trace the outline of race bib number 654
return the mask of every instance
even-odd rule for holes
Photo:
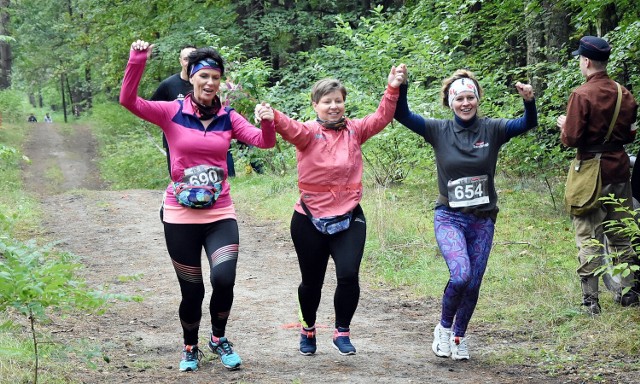
[[[489,203],[488,186],[488,175],[483,175],[479,176],[466,177],[455,180],[448,181],[448,192],[449,206],[454,208],[463,207],[473,207]]]

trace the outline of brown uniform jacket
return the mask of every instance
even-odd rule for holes
[[[561,140],[564,145],[578,148],[578,159],[587,159],[595,157],[595,153],[581,153],[580,147],[598,145],[603,143],[614,113],[618,94],[616,83],[608,77],[607,73],[603,71],[587,76],[587,81],[572,92],[570,96],[567,108],[565,127],[561,134]],[[633,141],[636,133],[634,124],[636,120],[638,105],[633,96],[626,88],[622,86],[622,98],[620,111],[608,143],[626,144]],[[628,181],[630,176],[630,167],[628,155],[623,150],[613,152],[604,152],[601,156],[602,181],[603,185]]]

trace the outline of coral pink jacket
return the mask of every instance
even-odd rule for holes
[[[316,121],[298,122],[275,110],[275,130],[287,141],[295,145],[298,164],[298,184],[302,199],[314,217],[324,217],[341,215],[355,208],[362,198],[362,183],[363,165],[361,147],[364,142],[379,132],[393,120],[400,89],[387,87],[376,112],[361,119],[347,119],[345,128],[338,130],[324,128]],[[305,215],[299,200],[295,205],[295,210]]]

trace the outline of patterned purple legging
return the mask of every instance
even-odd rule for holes
[[[478,300],[481,282],[486,268],[494,234],[494,222],[489,218],[480,218],[472,214],[451,210],[445,207],[439,207],[435,212],[434,224],[436,240],[450,272],[450,278],[444,291],[442,303],[441,325],[446,328],[454,327],[453,332],[455,336],[463,337],[473,313]]]

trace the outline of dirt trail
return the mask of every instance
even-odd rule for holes
[[[63,133],[58,124],[37,124],[25,152],[34,162],[25,169],[26,186],[37,187],[40,175],[63,175],[48,179],[49,186],[41,196],[45,231],[53,239],[62,239],[60,247],[77,255],[86,267],[83,274],[92,287],[108,285],[110,292],[143,296],[143,302],[114,301],[105,315],[85,315],[56,320],[52,327],[63,338],[99,345],[109,362],[99,360],[97,370],[86,367],[79,356],[67,378],[82,383],[208,383],[212,382],[229,383],[475,383],[574,382],[570,377],[550,378],[533,368],[524,366],[498,367],[487,364],[487,352],[506,345],[495,345],[500,338],[472,326],[469,337],[473,360],[462,363],[435,357],[431,351],[432,329],[438,317],[439,303],[414,300],[401,291],[363,283],[360,304],[352,324],[352,339],[358,350],[355,356],[341,357],[330,344],[333,319],[332,297],[335,286],[334,270],[329,267],[317,322],[326,327],[318,330],[318,353],[307,358],[298,353],[297,302],[296,293],[299,277],[296,258],[288,233],[278,230],[274,223],[258,222],[242,211],[237,212],[240,231],[240,253],[234,303],[227,331],[243,361],[242,369],[228,372],[207,350],[199,372],[181,374],[177,368],[181,346],[181,331],[178,317],[179,289],[165,246],[162,228],[158,214],[162,191],[154,190],[108,191],[95,175],[95,142],[86,126],[65,127]],[[200,338],[203,346],[209,330],[208,302],[211,289],[207,287]]]

